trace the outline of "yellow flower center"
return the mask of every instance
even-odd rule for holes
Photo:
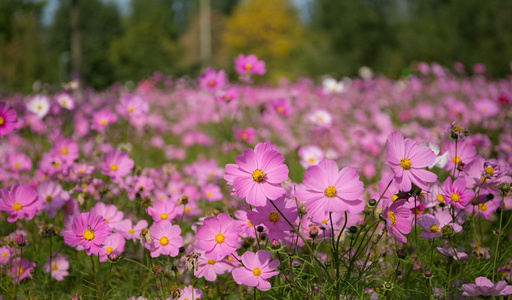
[[[482,203],[478,205],[480,210],[482,211],[486,211],[487,209],[487,207],[485,203]]]
[[[337,190],[332,186],[328,186],[325,190],[324,192],[325,196],[329,197],[333,197],[337,195]]]
[[[450,196],[451,200],[455,202],[459,202],[460,198],[460,195],[456,193],[452,193]]]
[[[108,224],[109,222],[108,218],[105,218],[105,220]]]
[[[83,234],[83,238],[84,238],[89,241],[92,241],[90,240],[94,239],[94,232],[90,230],[86,230]]]
[[[167,245],[169,241],[167,237],[161,237],[159,241],[162,246],[166,246]]]
[[[128,232],[132,234],[136,231],[133,229],[129,229]]]
[[[53,161],[53,165],[56,167],[59,167],[60,166],[60,162],[56,161],[54,163]]]
[[[456,156],[452,158],[452,160],[455,164],[459,164],[461,160],[459,157]]]
[[[110,167],[111,170],[113,171],[117,171],[118,168],[116,164],[112,164]]]
[[[62,154],[65,155],[69,152],[68,151],[66,148],[62,148],[61,151]]]
[[[215,86],[215,82],[213,81],[209,81],[208,85],[211,87]]]
[[[212,197],[212,193],[210,192],[208,192],[206,193],[207,197]]]
[[[0,125],[3,125],[5,123],[4,119],[0,116]]]
[[[26,271],[24,269],[20,267],[19,272],[19,274],[22,274]]]
[[[45,199],[47,202],[51,202],[52,200],[52,196],[48,195],[47,195]]]
[[[279,217],[279,215],[275,212],[271,212],[273,213],[270,213],[268,218],[269,218],[270,221],[274,223],[278,221]]]
[[[17,202],[13,204],[12,208],[16,211],[18,211],[22,209],[24,207],[19,203]]]
[[[396,218],[395,214],[391,211],[390,210],[387,214],[388,218],[391,220],[391,224],[393,227],[396,223]]]
[[[246,64],[245,67],[246,70],[251,70],[252,69],[252,65],[250,64]]]
[[[407,158],[402,158],[400,161],[400,166],[404,169],[402,170],[407,170],[411,168],[411,163],[409,159]]]
[[[230,256],[227,257],[227,258],[229,261],[233,262],[233,258]]]
[[[256,169],[252,174],[252,177],[254,181],[259,182],[263,181],[265,178],[266,174],[262,171],[260,169]]]
[[[65,106],[67,103],[67,101],[65,100],[61,100],[61,104]]]
[[[111,247],[107,247],[106,252],[106,253],[110,254],[113,250],[113,248]]]
[[[462,129],[462,127],[458,125],[454,127],[453,130],[453,131],[458,132],[460,132]]]
[[[131,107],[128,109],[129,113],[133,113],[134,109]]]
[[[168,215],[164,213],[163,212],[160,216],[161,219],[167,219]]]
[[[439,226],[435,224],[433,226],[432,224],[429,228],[432,233],[437,233],[439,230]]]
[[[248,138],[248,134],[246,133],[242,133],[241,136],[242,141],[243,140],[247,140]]]
[[[53,264],[52,267],[53,270],[58,270],[58,266],[55,264]]]
[[[41,104],[40,106],[39,104],[37,107],[37,110],[41,110],[42,108]]]
[[[494,174],[494,169],[492,167],[489,167],[485,168],[485,171],[486,175],[491,176]]]
[[[216,263],[217,262],[211,259],[208,259],[208,264],[211,264],[212,265]]]
[[[215,241],[218,243],[220,243],[224,242],[225,238],[225,237],[222,233],[218,233],[215,237]]]
[[[311,157],[310,159],[309,157],[309,162],[312,163],[316,162],[315,161],[315,159]]]
[[[486,178],[482,176],[480,179],[481,179],[482,183],[486,183],[487,182],[487,178]]]
[[[190,208],[189,207],[185,207],[184,209],[184,213],[189,213],[190,212]]]
[[[253,275],[256,276],[260,276],[261,274],[261,270],[259,268],[255,268],[254,270],[253,268]]]
[[[105,120],[101,120],[100,123],[101,125],[105,126],[107,123],[107,121]]]
[[[1,256],[4,258],[8,255],[7,254],[6,252],[3,252]]]
[[[15,168],[19,168],[20,167],[20,163],[16,162],[15,161],[14,166]]]
[[[255,226],[251,224],[250,221],[247,221],[247,224],[252,227]]]
[[[443,194],[438,194],[437,197],[437,201],[441,203],[444,203],[444,199],[442,195]]]
[[[391,201],[393,202],[397,200],[398,199],[398,195],[396,194],[395,194],[391,197]]]
[[[278,107],[277,109],[278,113],[283,114],[284,112],[284,108],[282,107]]]

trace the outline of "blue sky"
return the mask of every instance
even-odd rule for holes
[[[50,25],[52,21],[54,13],[58,7],[59,0],[46,0],[47,4],[48,3],[43,12],[42,21],[44,25]],[[301,17],[304,21],[308,16],[308,9],[307,4],[313,0],[291,0],[296,6],[299,9]],[[101,1],[116,3],[120,10],[123,14],[128,12],[130,0],[103,0]],[[42,1],[44,0],[37,0]]]

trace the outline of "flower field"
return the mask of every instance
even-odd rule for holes
[[[416,73],[399,81],[368,73],[362,78],[337,80],[325,77],[319,84],[305,77],[294,82],[283,79],[276,85],[260,83],[259,76],[266,73],[265,63],[252,54],[235,58],[236,78],[229,79],[226,71],[208,69],[198,78],[170,78],[158,73],[132,88],[117,84],[103,91],[84,89],[72,82],[55,91],[41,91],[28,96],[13,94],[0,97],[0,299],[458,299],[462,297],[497,297],[512,294],[512,177],[512,78],[490,79],[479,73],[452,72],[440,65],[420,63]]]

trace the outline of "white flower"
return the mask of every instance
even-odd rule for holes
[[[27,109],[33,113],[40,119],[42,119],[48,112],[50,107],[50,103],[48,97],[44,95],[36,95],[31,98],[27,104]]]
[[[330,113],[325,110],[321,109],[316,109],[313,113],[309,115],[309,121],[315,125],[322,127],[328,127],[330,126],[332,121],[332,117]]]
[[[54,96],[56,100],[60,106],[69,110],[75,109],[74,108],[74,99],[69,94],[65,93],[61,93]]]
[[[449,157],[449,153],[447,152],[439,156],[440,150],[439,146],[435,145],[436,144],[429,143],[428,145],[431,150],[433,151],[436,156],[436,158],[434,162],[429,166],[428,165],[428,169],[432,169],[436,166],[440,168],[444,168],[447,163]],[[419,146],[426,146],[426,144],[423,144]]]
[[[310,145],[308,146],[304,146],[299,148],[298,153],[301,159],[300,163],[304,169],[308,169],[310,167],[318,164],[324,158],[324,154],[322,150],[318,147],[314,145]]]
[[[327,77],[329,78],[325,78],[322,82],[323,88],[323,92],[326,94],[339,94],[343,93],[346,89],[345,83],[341,81],[339,82],[332,78]]]

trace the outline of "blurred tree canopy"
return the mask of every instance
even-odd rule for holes
[[[473,63],[484,62],[490,75],[503,76],[510,73],[512,51],[512,1],[506,0],[261,0],[131,0],[129,9],[120,11],[113,0],[58,0],[58,8],[50,25],[43,26],[41,20],[45,2],[40,0],[0,0],[0,93],[19,91],[29,93],[35,80],[40,80],[57,85],[63,80],[69,80],[73,62],[71,49],[72,37],[79,33],[81,64],[80,77],[85,85],[103,89],[116,81],[139,80],[149,76],[155,71],[177,76],[185,75],[196,76],[201,72],[200,45],[200,1],[206,1],[211,5],[210,24],[211,28],[212,66],[232,72],[233,58],[240,53],[254,53],[267,62],[268,79],[276,80],[281,76],[296,77],[306,75],[316,77],[326,74],[338,77],[355,74],[362,65],[393,77],[398,76],[415,61],[437,62],[449,67],[455,62],[462,62],[469,71]],[[70,19],[72,8],[78,9],[79,24],[72,29]]]

